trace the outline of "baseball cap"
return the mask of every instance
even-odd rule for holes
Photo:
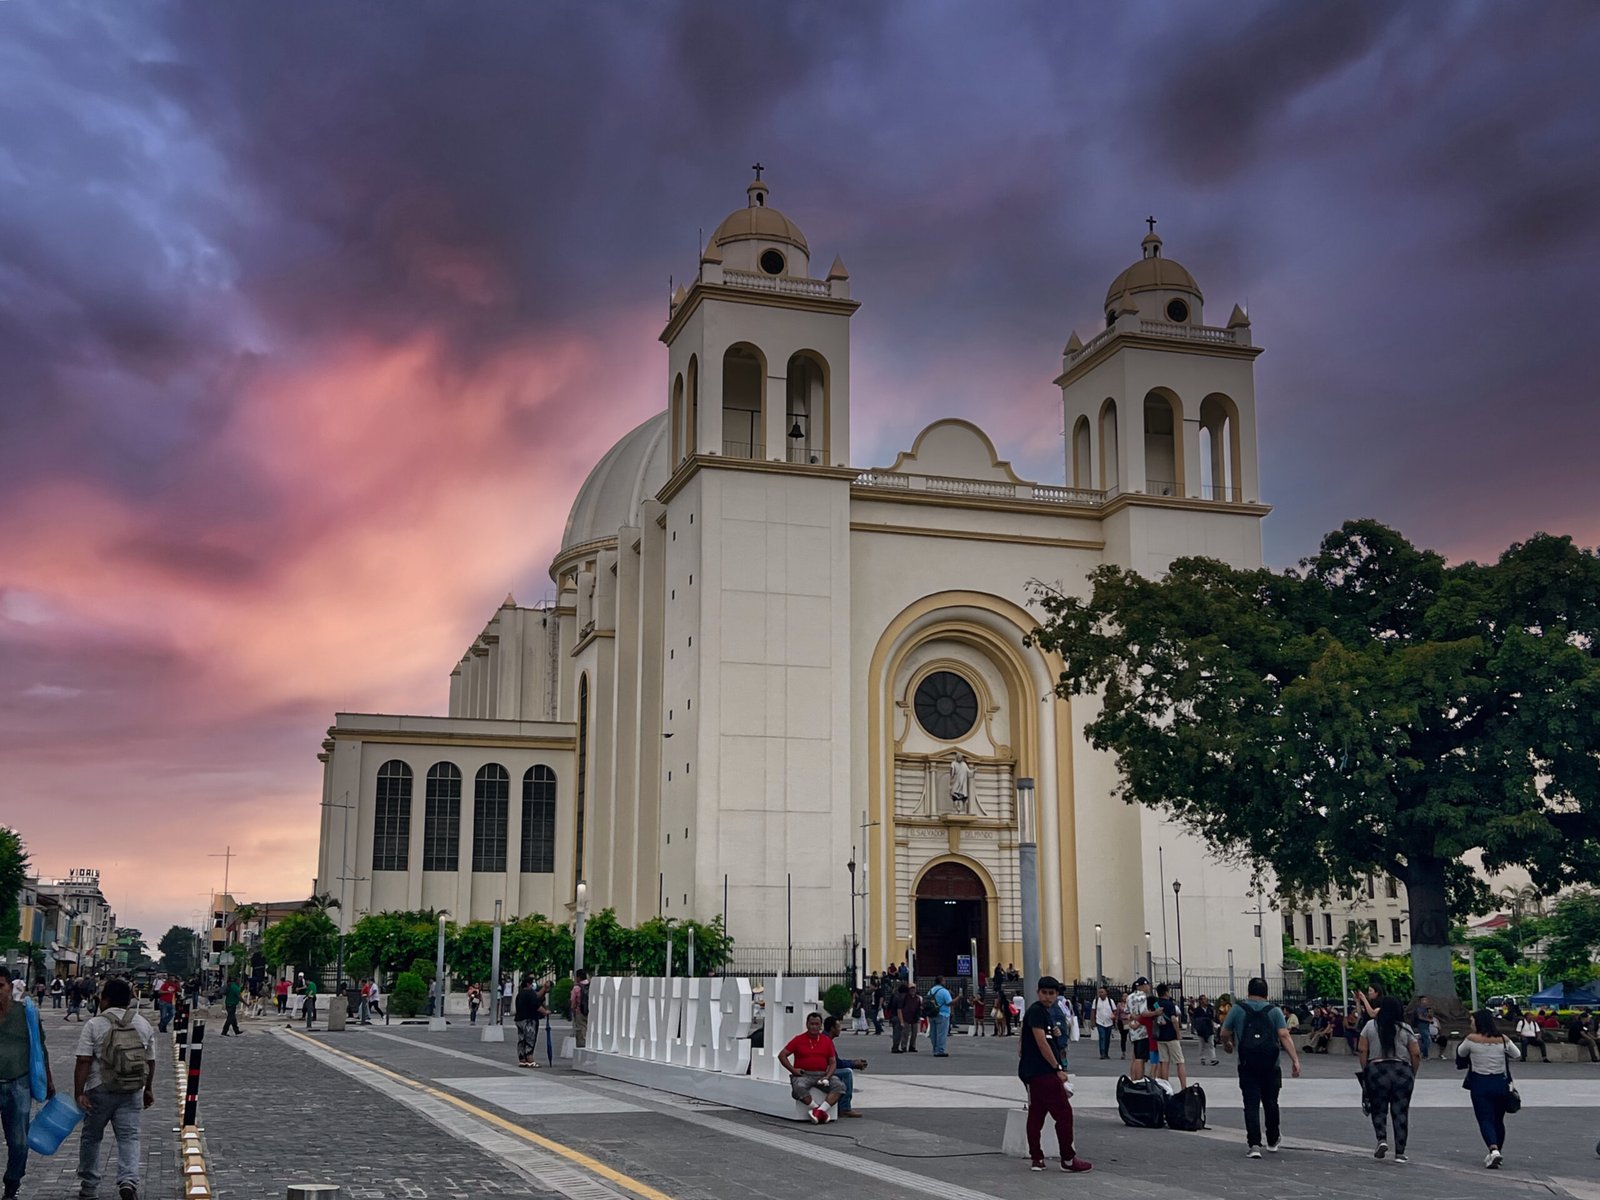
[[[1149,981],[1148,978],[1141,975],[1133,981],[1133,986],[1137,986],[1148,985]]]

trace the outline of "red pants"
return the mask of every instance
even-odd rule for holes
[[[1030,1155],[1036,1161],[1044,1159],[1041,1136],[1046,1114],[1054,1118],[1061,1159],[1071,1160],[1075,1155],[1073,1137],[1073,1119],[1071,1106],[1063,1082],[1056,1073],[1028,1079],[1029,1102],[1026,1129]]]

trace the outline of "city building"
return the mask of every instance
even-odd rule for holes
[[[676,292],[663,331],[662,411],[617,441],[578,490],[551,573],[554,603],[526,608],[509,596],[451,673],[447,716],[338,713],[325,741],[319,889],[342,899],[341,922],[378,909],[437,907],[462,920],[532,912],[567,918],[585,881],[589,908],[613,907],[621,920],[722,917],[741,946],[855,942],[872,967],[917,954],[919,973],[955,973],[958,955],[1022,964],[1018,855],[1026,780],[1034,784],[1043,969],[1071,978],[1093,975],[1098,949],[1112,978],[1144,971],[1180,881],[1186,966],[1220,969],[1230,951],[1276,970],[1281,954],[1274,903],[1185,832],[1118,798],[1114,760],[1090,748],[1083,731],[1097,703],[1051,695],[1062,664],[1028,644],[1033,579],[1084,593],[1090,572],[1108,562],[1158,575],[1175,557],[1198,552],[1246,569],[1262,564],[1253,341],[1249,317],[1235,304],[1223,325],[1205,323],[1203,290],[1152,229],[1104,295],[1105,326],[1086,341],[1074,333],[1054,363],[1041,347],[1040,383],[1053,376],[1061,407],[1039,411],[1040,426],[1067,432],[1060,476],[1024,479],[977,424],[950,417],[922,428],[890,462],[863,466],[851,453],[852,404],[892,411],[896,395],[856,396],[851,377],[852,278],[838,256],[818,275],[806,234],[774,207],[759,176],[705,245],[694,281]]]
[[[1282,936],[1299,949],[1332,952],[1342,949],[1371,955],[1410,954],[1411,944],[1405,884],[1384,872],[1370,872],[1358,887],[1320,896],[1311,901],[1287,901],[1282,914]]]
[[[26,882],[20,898],[22,939],[42,948],[47,975],[68,976],[93,973],[97,965],[112,962],[115,944],[116,917],[100,888],[98,869],[74,868],[65,879],[49,880],[36,879]]]

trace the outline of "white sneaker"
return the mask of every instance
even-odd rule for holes
[[[1486,1156],[1485,1161],[1485,1165],[1486,1169],[1497,1169],[1501,1164],[1503,1156],[1498,1149],[1491,1149]]]
[[[1246,1157],[1250,1159],[1260,1159],[1262,1156],[1260,1147],[1256,1146],[1248,1146]]]
[[[1397,1153],[1394,1158],[1394,1163],[1398,1165],[1410,1163],[1407,1155],[1403,1153]]]

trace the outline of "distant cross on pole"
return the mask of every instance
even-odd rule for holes
[[[228,911],[226,907],[229,897],[229,877],[232,856],[231,845],[226,845],[223,854],[209,854],[208,857],[224,857],[225,863],[224,886],[222,896],[224,931],[224,953],[227,945],[226,924]],[[224,980],[226,981],[230,973],[230,968],[228,964],[224,964]]]
[[[762,164],[758,161],[752,168],[758,181],[761,179],[761,174],[764,168]]]
[[[1149,230],[1153,235],[1153,233],[1158,220],[1151,215],[1146,218]]]

